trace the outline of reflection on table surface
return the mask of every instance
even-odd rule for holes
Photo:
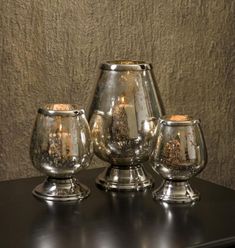
[[[197,179],[192,180],[192,184],[201,192],[202,199],[194,205],[165,204],[152,199],[151,191],[131,193],[125,192],[115,193],[102,191],[95,186],[94,179],[103,169],[83,171],[78,179],[90,187],[92,194],[82,202],[46,202],[33,197],[31,191],[43,178],[36,178],[0,183],[0,194],[1,198],[0,209],[1,224],[0,229],[1,236],[0,247],[68,248],[72,247],[91,248],[118,248],[122,247],[135,248],[174,247],[179,248],[192,246],[234,236],[235,212],[230,210],[235,209],[235,192],[231,190]],[[155,177],[155,188],[162,182],[159,177]],[[234,238],[229,244],[234,244]]]

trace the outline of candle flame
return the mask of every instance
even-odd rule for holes
[[[126,97],[122,96],[120,98],[120,103],[125,104],[125,98]]]
[[[62,124],[60,122],[59,126],[59,130],[61,133],[62,129]]]

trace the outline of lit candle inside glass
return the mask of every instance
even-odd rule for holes
[[[49,154],[53,155],[57,157],[63,157],[72,156],[72,138],[70,133],[68,132],[63,131],[62,126],[62,124],[60,123],[58,128],[55,133],[51,133],[49,136]]]
[[[133,104],[128,103],[126,98],[125,96],[121,96],[119,100],[120,104],[119,107],[124,109],[127,117],[127,124],[129,128],[129,137],[132,138],[136,138],[138,133],[137,129],[136,120],[136,114],[135,109]]]
[[[61,135],[62,152],[62,155],[65,156],[71,156],[72,143],[71,138],[71,134],[66,132],[62,132]]]

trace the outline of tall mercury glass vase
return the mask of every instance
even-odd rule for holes
[[[97,177],[96,181],[97,185],[106,190],[143,190],[152,186],[153,182],[151,176],[145,172],[143,163],[149,160],[150,154],[152,153],[156,139],[156,126],[158,117],[162,115],[161,103],[154,79],[151,65],[141,61],[109,61],[100,65],[101,72],[99,77],[93,102],[90,112],[90,122],[91,134],[93,141],[95,154],[101,159],[111,164]]]

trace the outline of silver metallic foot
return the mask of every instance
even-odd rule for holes
[[[38,185],[32,192],[35,196],[41,198],[45,200],[58,201],[70,201],[81,200],[87,197],[90,193],[90,189],[84,185],[78,182],[77,179],[73,178],[67,179],[61,179],[47,178],[44,182]]]
[[[159,188],[154,191],[152,195],[155,200],[160,200],[165,202],[178,203],[190,203],[200,199],[199,194],[200,193],[193,191],[193,190],[188,182],[189,181],[180,182],[165,180],[164,182]]]
[[[145,172],[143,167],[139,165],[139,166],[123,168],[123,169],[119,167],[113,166],[111,166],[107,168],[97,177],[96,182],[97,186],[101,187],[102,189],[116,191],[139,191],[144,190],[153,186],[153,182],[152,178],[149,174]]]

